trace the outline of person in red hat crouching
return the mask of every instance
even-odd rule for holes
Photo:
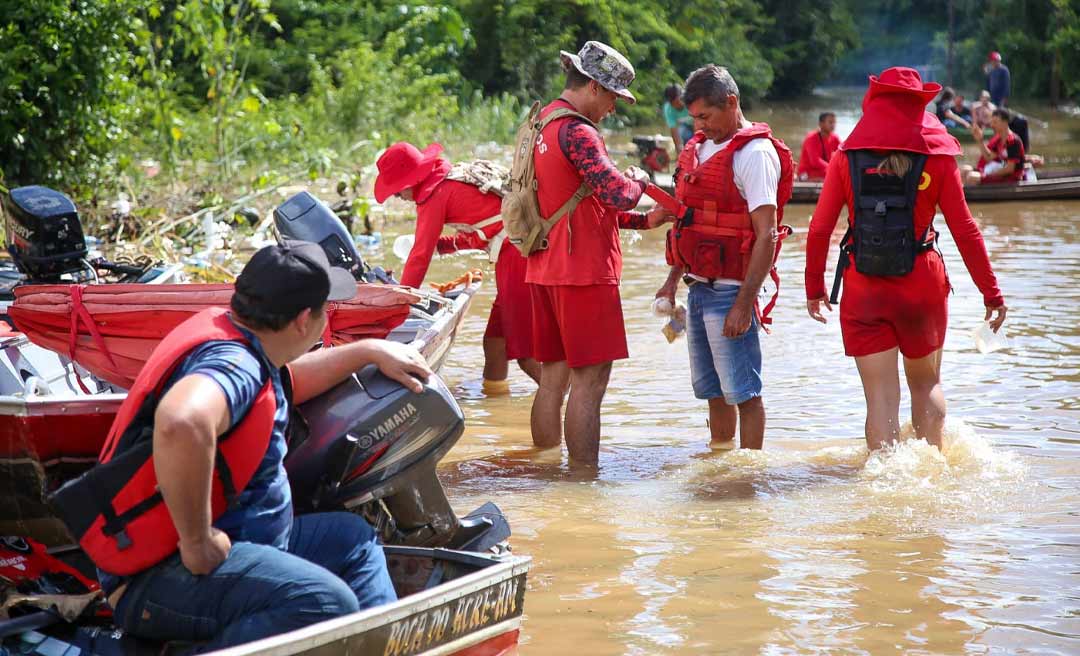
[[[568,113],[546,123],[534,147],[536,194],[542,216],[554,218],[567,207],[574,207],[554,224],[547,236],[547,247],[529,255],[526,281],[533,284],[534,354],[542,364],[541,382],[532,407],[531,426],[534,445],[545,449],[561,445],[564,423],[562,404],[569,388],[565,419],[565,439],[571,460],[588,464],[598,462],[600,411],[613,361],[629,357],[619,291],[622,262],[618,229],[653,229],[671,218],[667,211],[657,207],[647,215],[630,211],[638,204],[649,177],[632,166],[628,175],[619,171],[608,155],[597,124],[615,109],[616,99],[637,102],[628,88],[636,73],[624,56],[605,44],[589,40],[577,55],[564,51],[560,54],[567,79],[561,96],[540,111],[541,120],[560,108]]]
[[[831,311],[842,281],[844,292],[840,308],[841,330],[846,353],[854,358],[863,385],[867,408],[865,438],[871,450],[896,442],[900,436],[898,354],[902,355],[912,404],[912,423],[917,437],[941,448],[946,406],[940,379],[942,351],[947,325],[947,296],[951,289],[932,223],[936,208],[940,208],[968,270],[981,293],[991,327],[997,331],[1005,320],[1007,310],[981,235],[964,198],[961,176],[955,157],[961,153],[960,145],[925,107],[942,88],[937,83],[923,83],[917,71],[896,66],[871,79],[864,99],[862,118],[829,164],[823,189],[809,227],[805,276],[808,315],[825,324],[822,306]],[[849,228],[841,244],[841,253],[831,297],[825,295],[824,274],[828,248],[841,208],[848,206]]]
[[[469,249],[487,250],[491,261],[495,263],[496,293],[483,339],[485,359],[483,391],[487,394],[504,394],[510,392],[507,381],[509,360],[516,360],[523,371],[535,381],[539,382],[540,366],[533,357],[531,297],[525,279],[526,261],[516,248],[504,247],[503,225],[500,217],[501,197],[466,181],[448,178],[452,169],[451,163],[441,156],[442,146],[436,143],[421,151],[409,142],[398,142],[389,147],[377,161],[378,174],[374,189],[376,200],[381,203],[394,194],[417,205],[417,221],[413,243],[400,280],[402,284],[418,288],[422,285],[434,252],[446,254]],[[455,229],[456,234],[443,236],[442,231],[447,227]]]
[[[656,294],[673,302],[681,275],[689,287],[687,334],[693,390],[697,398],[708,401],[711,448],[721,450],[733,449],[737,424],[742,448],[762,449],[766,418],[763,400],[762,359],[758,333],[777,297],[759,311],[757,297],[769,273],[778,284],[774,263],[779,251],[779,241],[791,231],[781,224],[784,206],[792,192],[794,168],[790,149],[772,135],[768,124],[749,122],[742,113],[738,86],[726,68],[711,64],[694,71],[686,81],[683,97],[698,130],[679,156],[675,178],[676,198],[689,209],[668,234],[668,261],[672,266],[667,281]]]

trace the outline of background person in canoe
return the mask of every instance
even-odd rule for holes
[[[673,217],[659,205],[647,214],[633,212],[648,182],[648,174],[633,166],[624,175],[611,159],[596,124],[615,110],[617,98],[633,104],[637,100],[628,88],[636,74],[624,55],[605,44],[589,40],[576,55],[562,50],[561,61],[567,77],[561,96],[542,109],[541,118],[559,108],[573,110],[585,118],[571,115],[552,120],[541,132],[533,151],[539,208],[543,216],[553,216],[584,184],[590,191],[570,213],[556,222],[548,235],[549,246],[528,256],[526,281],[533,284],[534,355],[542,365],[540,385],[532,405],[531,427],[534,444],[544,449],[560,446],[564,427],[568,452],[572,461],[592,465],[598,461],[601,404],[606,391],[613,361],[629,357],[619,289],[622,267],[619,228],[641,230],[657,227]],[[562,405],[569,388],[564,421]]]
[[[972,105],[972,123],[983,129],[989,128],[992,114],[996,107],[991,100],[989,91],[985,90],[980,92],[979,100]]]
[[[693,135],[693,122],[685,105],[681,99],[682,87],[676,83],[665,88],[664,94],[665,100],[662,107],[665,123],[668,127],[675,146],[676,155],[681,151],[683,146]]]
[[[954,111],[954,104],[956,96],[955,91],[950,87],[945,87],[937,101],[936,108],[936,117],[947,127],[955,127],[970,128],[970,124],[969,120]]]
[[[947,301],[950,288],[941,253],[932,246],[936,236],[930,224],[939,207],[968,269],[982,295],[988,321],[992,317],[995,332],[1004,322],[1007,310],[978,228],[966,203],[955,157],[962,152],[959,143],[924,108],[940,86],[923,82],[916,70],[907,68],[889,68],[878,77],[871,76],[869,89],[863,101],[863,116],[832,161],[808,230],[805,281],[808,313],[814,320],[825,323],[822,307],[831,310],[824,282],[825,263],[832,235],[842,208],[846,205],[851,223],[855,204],[849,161],[854,152],[869,152],[876,163],[862,176],[905,177],[915,164],[914,155],[926,155],[924,169],[912,184],[917,189],[911,218],[916,236],[931,247],[918,250],[912,271],[905,275],[870,275],[859,272],[852,257],[843,272],[843,294],[840,307],[840,323],[846,355],[853,357],[863,385],[867,409],[865,435],[870,450],[898,441],[900,393],[898,357],[902,356],[912,407],[912,421],[916,436],[940,447],[946,410],[940,376],[942,351],[947,325]]]
[[[964,166],[965,184],[994,184],[1013,183],[1024,179],[1024,165],[1026,156],[1022,140],[1010,128],[1011,113],[1006,108],[999,108],[992,111],[991,126],[995,134],[988,142],[984,142],[981,129],[973,128],[972,133],[980,150],[980,158],[974,170],[969,166]]]
[[[953,99],[951,109],[954,114],[960,117],[969,123],[972,123],[973,118],[971,110],[965,101],[965,97],[961,94],[957,93]]]
[[[308,352],[324,333],[327,300],[352,298],[357,285],[348,272],[330,266],[321,247],[304,241],[264,247],[251,258],[237,279],[230,320],[249,342],[207,341],[186,356],[172,376],[153,416],[153,460],[162,496],[179,535],[179,553],[125,581],[103,574],[101,583],[113,607],[116,624],[133,635],[161,641],[193,641],[206,651],[249,642],[397,599],[374,531],[362,518],[351,513],[321,513],[294,517],[284,462],[289,411],[279,369],[287,366],[293,385],[293,402],[300,403],[327,390],[367,364],[375,363],[382,372],[418,393],[431,373],[420,354],[406,345],[371,339],[329,349]],[[263,370],[269,372],[276,408],[268,448],[253,476],[229,510],[211,524],[210,494],[217,439],[244,422],[264,386]]]
[[[525,281],[526,260],[516,248],[504,244],[503,225],[500,219],[501,199],[497,194],[483,191],[471,183],[445,179],[452,167],[450,162],[440,156],[442,145],[433,143],[422,152],[409,142],[399,142],[390,146],[377,161],[378,172],[374,192],[379,203],[394,195],[417,204],[417,220],[413,243],[400,279],[402,284],[417,288],[422,286],[434,252],[448,254],[467,249],[485,249],[495,264],[496,297],[491,309],[483,339],[484,359],[484,393],[489,394],[508,394],[508,360],[516,360],[521,369],[535,381],[539,381],[539,365],[532,355],[532,316],[529,286]],[[444,228],[454,229],[455,235],[442,235]]]
[[[819,115],[818,128],[810,132],[804,137],[800,151],[797,171],[799,180],[823,180],[829,160],[840,146],[840,138],[835,134],[836,122],[836,115],[832,112],[824,112]]]
[[[699,131],[680,155],[675,193],[678,201],[695,209],[694,222],[669,234],[679,257],[656,296],[667,298],[673,305],[680,278],[689,285],[687,333],[692,384],[695,396],[708,402],[711,449],[732,450],[737,426],[741,448],[762,449],[767,415],[763,401],[762,361],[756,301],[765,279],[773,267],[778,237],[778,218],[789,195],[794,176],[790,150],[772,137],[767,124],[747,121],[741,110],[738,85],[726,69],[712,64],[696,70],[687,80],[683,97]],[[738,232],[728,236],[694,230],[694,224],[714,227],[720,219],[709,217],[710,209],[727,218],[726,230]]]

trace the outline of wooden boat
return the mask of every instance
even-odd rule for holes
[[[1038,171],[1039,180],[1006,184],[967,185],[963,188],[968,202],[990,202],[1058,200],[1080,199],[1080,169],[1055,171]],[[790,203],[805,203],[816,204],[823,184],[821,181],[795,181]]]
[[[385,546],[388,568],[399,597],[397,602],[359,612],[247,644],[213,652],[219,656],[349,654],[397,656],[509,656],[517,653],[530,558],[508,554],[478,554],[443,549]],[[33,630],[11,633],[0,642],[0,653],[47,655],[80,653],[89,656],[115,654],[126,656],[162,653],[161,646],[123,635],[107,625],[53,624]]]

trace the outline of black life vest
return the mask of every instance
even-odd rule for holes
[[[910,273],[919,254],[933,249],[936,239],[929,226],[924,234],[916,240],[914,224],[915,200],[927,156],[922,154],[911,154],[912,165],[904,177],[879,172],[878,167],[884,156],[869,150],[853,150],[847,152],[853,196],[853,211],[848,228],[841,242],[841,251],[830,299],[831,304],[837,302],[844,269],[853,261],[858,273],[876,276],[902,276]]]
[[[198,346],[209,341],[234,341],[249,344],[223,308],[211,308],[194,315],[171,331],[156,347],[121,405],[99,458],[99,465],[58,489],[49,499],[78,543],[99,569],[118,576],[134,575],[172,555],[178,548],[178,533],[159,490],[152,455],[153,418],[164,387],[185,357]],[[252,478],[269,446],[277,404],[267,364],[263,373],[265,383],[244,418],[218,439],[211,498],[212,519],[220,518]]]

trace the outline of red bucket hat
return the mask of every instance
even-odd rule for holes
[[[880,76],[869,76],[869,87],[862,104],[863,116],[841,146],[841,150],[869,149],[874,150],[896,150],[933,155],[960,155],[962,150],[956,138],[949,134],[937,117],[925,111],[926,105],[934,99],[941,90],[941,85],[933,82],[924,83],[916,70],[904,67],[893,67],[882,72]]]
[[[432,143],[422,151],[409,142],[397,142],[389,147],[377,160],[378,175],[375,182],[374,191],[376,201],[381,203],[391,196],[420,183],[431,173],[438,161],[443,148],[440,143]]]

